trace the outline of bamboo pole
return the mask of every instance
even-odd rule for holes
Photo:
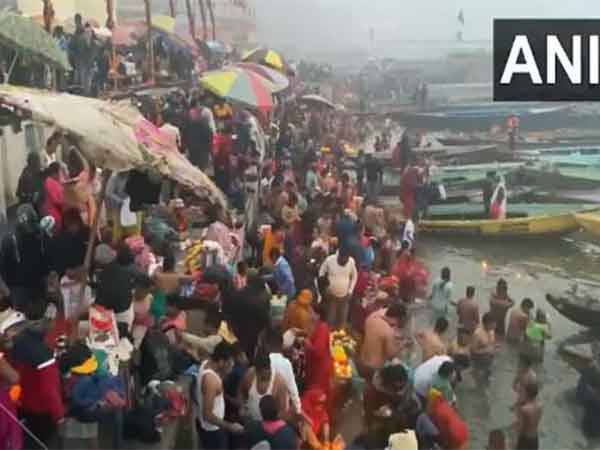
[[[108,182],[112,174],[113,173],[109,170],[104,169],[102,173],[102,177],[101,188],[98,196],[97,209],[90,228],[90,233],[84,261],[84,267],[87,274],[91,267],[92,257],[96,239],[98,235],[99,219],[101,212],[105,202],[106,193]]]
[[[43,12],[44,28],[48,33],[52,33],[52,25],[55,13],[53,7],[52,0],[43,0]]]
[[[152,35],[152,30],[151,7],[151,0],[144,0],[145,5],[145,9],[146,23],[148,30],[147,36],[148,42],[148,53],[147,58],[149,62],[149,80],[152,86],[155,84],[155,72],[154,49]]]
[[[211,20],[212,34],[212,41],[216,41],[217,37],[216,36],[216,27],[214,9],[213,5],[212,0],[206,0],[209,14],[210,22]]]
[[[188,18],[188,21],[189,31],[192,38],[194,40],[196,39],[195,24],[195,17],[191,4],[191,0],[185,0],[186,4],[186,10]]]
[[[172,18],[176,18],[176,13],[175,0],[169,0],[170,14]]]
[[[198,0],[200,11],[202,21],[203,31],[203,41],[207,41],[208,39],[207,24],[207,19],[205,5],[203,0]]]

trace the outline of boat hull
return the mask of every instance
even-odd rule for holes
[[[595,309],[576,303],[565,297],[558,297],[548,294],[545,299],[562,315],[568,319],[582,326],[590,328],[600,328],[600,309]]]
[[[526,131],[554,129],[561,123],[561,118],[567,116],[569,106],[565,105],[550,106],[538,105],[527,106],[523,105],[500,105],[492,103],[487,104],[455,106],[428,111],[416,112],[405,112],[399,113],[399,119],[409,127],[424,128],[431,130],[444,130],[448,129],[465,131],[488,130],[493,126],[503,124],[509,115],[515,113],[521,118],[521,130]]]
[[[582,213],[580,214],[576,214],[576,219],[579,225],[589,232],[595,235],[600,236],[600,214],[586,213]]]
[[[579,226],[572,212],[556,215],[538,216],[501,220],[423,220],[419,222],[419,231],[423,233],[443,235],[472,236],[484,236],[505,238],[524,237],[542,237],[568,234],[578,230]]]

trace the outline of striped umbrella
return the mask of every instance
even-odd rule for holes
[[[202,86],[219,97],[254,108],[258,109],[267,114],[273,107],[273,100],[272,95],[275,88],[270,82],[254,72],[233,68],[228,69],[206,72],[202,75],[199,81]]]
[[[266,48],[260,48],[260,47],[246,53],[242,58],[242,62],[250,62],[269,66],[283,73],[288,73],[291,69],[283,57],[276,51]]]
[[[233,66],[256,73],[271,82],[274,86],[274,93],[280,92],[288,88],[290,83],[289,79],[284,75],[276,70],[266,66],[254,63],[237,63]]]

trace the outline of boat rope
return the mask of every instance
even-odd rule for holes
[[[38,445],[44,450],[49,450],[47,446],[22,422],[4,405],[0,401],[0,409],[12,420],[30,436],[36,443]]]

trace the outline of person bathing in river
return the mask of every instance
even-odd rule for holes
[[[524,298],[519,308],[513,308],[510,313],[506,340],[514,344],[522,343],[530,320],[531,312],[534,308],[534,304],[532,300],[528,298]]]
[[[506,329],[506,317],[508,312],[514,305],[514,301],[508,294],[508,286],[506,281],[502,278],[497,281],[496,291],[492,295],[490,301],[490,313],[492,316],[496,325],[496,336],[501,338],[504,337]]]
[[[446,318],[448,313],[448,308],[451,302],[453,286],[451,279],[451,272],[448,267],[444,267],[441,272],[441,277],[432,285],[432,292],[430,297],[433,317],[433,321],[435,321],[439,318]]]
[[[537,311],[535,320],[531,321],[527,327],[525,335],[525,340],[522,351],[527,354],[528,354],[538,362],[543,362],[544,358],[545,341],[552,338],[552,332],[551,327],[547,320],[547,316],[543,310],[539,309]]]
[[[466,296],[457,303],[456,304],[459,326],[471,337],[480,322],[479,307],[475,299],[475,287],[469,285],[466,289]]]
[[[528,355],[521,354],[519,358],[519,367],[516,375],[513,381],[513,390],[517,396],[515,404],[511,409],[519,408],[525,402],[526,398],[525,388],[530,384],[537,382],[537,375],[533,368],[534,364],[534,360]]]
[[[422,361],[424,362],[434,356],[447,354],[447,346],[445,342],[445,334],[448,328],[448,321],[444,318],[438,318],[433,329],[428,329],[422,330],[416,333],[415,338],[417,342],[420,346],[422,351]]]
[[[491,367],[496,353],[497,347],[495,333],[496,323],[493,315],[488,312],[483,315],[481,325],[475,330],[471,344],[471,359],[477,376],[483,381],[487,381],[491,372]]]
[[[543,413],[543,409],[542,405],[538,399],[538,393],[539,389],[537,381],[532,381],[523,387],[525,396],[523,404],[518,407],[516,411],[516,417],[515,430],[518,437],[516,448],[518,450],[535,450],[539,449],[539,444],[538,429]]]

